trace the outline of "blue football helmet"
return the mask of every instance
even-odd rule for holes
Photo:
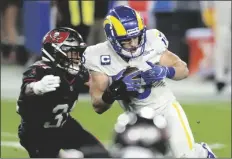
[[[143,20],[139,13],[133,9],[127,6],[117,6],[109,11],[104,21],[104,28],[107,38],[111,44],[116,53],[117,53],[121,56],[128,58],[134,58],[139,56],[143,54],[145,46],[146,38],[146,28],[144,24]],[[139,44],[135,52],[131,53],[130,49],[123,48],[120,42],[124,40],[128,40],[135,37],[139,37]]]

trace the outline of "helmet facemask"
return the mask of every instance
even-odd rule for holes
[[[56,60],[57,66],[63,69],[69,73],[73,75],[76,75],[79,71],[82,64],[82,58],[83,52],[84,52],[86,47],[74,46],[67,45],[64,44],[60,47],[59,51],[60,52],[56,54]]]
[[[146,37],[145,37],[146,35],[144,30],[142,30],[138,35],[128,39],[118,40],[117,40],[120,45],[120,48],[121,52],[119,54],[128,58],[134,58],[139,56],[143,54],[145,45],[145,41]],[[138,38],[138,45],[135,47],[127,48],[123,47],[123,42],[125,41],[129,41],[133,38]]]

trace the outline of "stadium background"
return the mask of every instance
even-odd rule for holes
[[[197,142],[203,141],[209,143],[216,154],[220,157],[231,157],[231,85],[229,84],[222,93],[217,94],[213,79],[214,79],[214,66],[212,60],[213,49],[212,34],[211,29],[204,23],[206,19],[202,19],[205,9],[201,9],[201,4],[197,1],[182,1],[178,2],[166,1],[109,1],[105,0],[99,1],[66,1],[66,4],[56,1],[57,3],[46,1],[31,1],[11,0],[13,1],[2,0],[1,9],[1,158],[24,158],[28,157],[26,151],[22,148],[18,142],[17,133],[17,128],[20,121],[19,115],[16,114],[16,102],[20,89],[22,73],[27,66],[37,59],[40,54],[40,44],[42,37],[48,30],[58,26],[69,26],[77,29],[82,34],[89,44],[94,44],[105,40],[104,33],[101,28],[103,19],[108,10],[113,6],[121,4],[127,4],[139,10],[143,16],[148,28],[156,28],[162,31],[167,37],[170,43],[169,49],[186,61],[190,70],[191,74],[188,79],[181,81],[166,81],[177,97],[187,114],[194,135]],[[108,146],[111,144],[113,127],[117,117],[122,111],[116,102],[111,109],[102,115],[96,114],[92,108],[90,102],[90,96],[86,93],[88,89],[84,88],[75,109],[72,114],[81,122],[83,126]]]

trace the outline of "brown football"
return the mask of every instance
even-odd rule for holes
[[[129,74],[139,70],[137,67],[127,67],[123,74],[123,77],[129,75]],[[137,75],[139,76],[135,76],[133,79],[141,78],[141,75]]]

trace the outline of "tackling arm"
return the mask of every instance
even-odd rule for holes
[[[26,95],[36,94],[37,95],[43,95],[45,93],[51,92],[56,90],[56,88],[60,86],[60,77],[58,76],[51,75],[47,75],[45,76],[39,81],[30,83],[26,85],[25,92]]]
[[[171,69],[175,68],[174,69],[175,74],[174,75],[171,79],[176,80],[181,80],[187,77],[189,73],[189,71],[185,62],[181,60],[178,56],[168,50],[166,50],[162,55],[159,62],[160,64],[160,65],[168,67]]]
[[[31,96],[29,95],[35,95],[34,90],[33,92],[33,87],[35,83],[36,82],[32,82],[25,85],[25,92],[24,90],[25,95]]]
[[[24,71],[23,78],[23,83],[21,87],[21,92],[27,96],[34,95],[44,95],[42,94],[49,92],[57,90],[55,89],[60,86],[60,77],[58,76],[50,75],[46,75],[40,80],[38,80],[37,71],[39,70],[34,67],[35,68],[29,68],[25,73]]]
[[[36,67],[29,67],[29,69],[23,73],[23,77],[22,81],[21,92],[26,95],[28,96],[32,95],[36,95],[35,94],[33,90],[33,87],[36,82],[37,82],[36,71],[37,70]]]

